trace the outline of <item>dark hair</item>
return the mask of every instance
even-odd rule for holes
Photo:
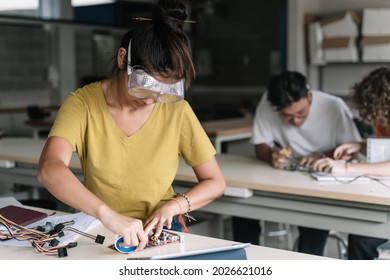
[[[271,104],[277,109],[275,110],[280,110],[288,106],[304,97],[308,96],[309,87],[305,76],[298,72],[288,71],[281,74],[273,76],[270,80],[267,87],[268,91],[268,99]]]
[[[137,23],[136,27],[125,34],[122,39],[120,46],[128,50],[129,43],[131,39],[131,66],[140,65],[146,68],[150,72],[156,72],[165,77],[173,77],[179,79],[185,78],[185,87],[188,88],[195,75],[195,68],[192,59],[189,40],[183,29],[184,22],[187,17],[186,7],[180,1],[174,0],[160,0],[154,10],[150,21],[141,21]],[[116,69],[113,74],[118,75],[121,69]],[[126,67],[128,62],[126,57]]]
[[[388,126],[390,125],[390,118],[389,114],[390,108],[390,67],[381,67],[374,70],[353,86],[352,99],[358,110],[361,117],[368,122],[374,125],[378,123],[384,124]]]

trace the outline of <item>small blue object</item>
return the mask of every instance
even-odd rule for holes
[[[130,253],[134,251],[137,247],[138,246],[129,246],[131,247],[123,246],[119,245],[124,242],[123,237],[119,237],[116,241],[115,243],[115,247],[119,252],[124,253]]]

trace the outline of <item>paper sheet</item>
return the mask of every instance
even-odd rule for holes
[[[15,198],[11,196],[6,196],[8,197],[0,197],[0,208],[4,207],[9,205],[22,206],[22,203],[21,203]]]

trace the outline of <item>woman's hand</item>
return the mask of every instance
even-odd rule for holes
[[[334,159],[342,159],[348,161],[352,159],[354,159],[353,158],[358,151],[359,153],[361,146],[361,144],[356,142],[357,143],[349,143],[343,144],[339,146],[334,150],[334,155],[333,153]]]
[[[175,198],[173,198],[155,210],[145,222],[144,231],[147,235],[153,234],[155,236],[159,236],[161,233],[164,226],[166,226],[169,230],[171,227],[171,223],[174,216],[181,213],[181,209],[180,202]]]
[[[339,162],[330,158],[324,158],[316,161],[313,165],[313,169],[318,171],[327,172],[331,172],[335,174],[346,173],[347,173],[347,169],[346,166],[348,166],[344,163]]]
[[[123,239],[123,246],[137,246],[136,252],[142,250],[146,245],[148,241],[148,237],[143,229],[143,225],[141,220],[121,215],[114,211],[110,209],[108,210],[106,209],[100,219],[105,227],[109,230],[124,238]]]

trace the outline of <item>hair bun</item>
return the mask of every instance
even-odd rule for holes
[[[176,31],[182,31],[184,23],[187,17],[187,13],[185,5],[181,1],[175,0],[160,0],[158,3],[152,16],[153,20],[156,24],[163,24],[168,26]]]

